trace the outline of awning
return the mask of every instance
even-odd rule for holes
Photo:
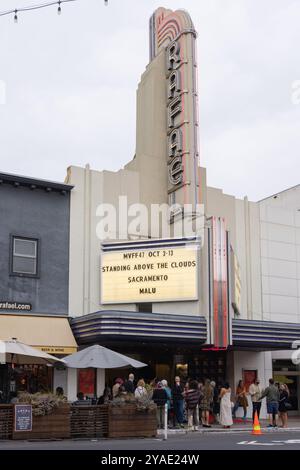
[[[148,341],[152,343],[156,342],[180,343],[198,345],[205,343],[207,335],[207,326],[205,317],[201,316],[197,316],[160,314],[153,313],[149,314],[139,312],[121,311],[113,311],[105,310],[71,319],[71,327],[78,344],[94,344],[105,339],[118,340],[128,340],[132,342]]]
[[[77,351],[77,345],[68,321],[67,317],[58,317],[27,315],[10,315],[0,314],[0,340],[7,341],[15,338],[19,341],[41,350],[50,354],[61,355],[71,354]]]
[[[300,323],[294,323],[253,320],[239,319],[232,319],[233,341],[233,346],[248,348],[254,348],[264,350],[284,350],[293,348],[293,343],[300,340]],[[297,349],[297,343],[293,349]]]

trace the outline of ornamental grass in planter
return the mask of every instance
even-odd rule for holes
[[[50,393],[38,393],[34,394],[24,393],[20,393],[18,397],[18,403],[27,404],[32,405],[32,431],[20,432],[13,432],[13,439],[61,439],[70,437],[70,405],[67,403],[66,398]]]
[[[121,394],[112,401],[109,407],[109,437],[155,437],[157,432],[156,411],[156,406],[149,396],[144,396],[137,399],[131,394]]]
[[[32,404],[32,412],[33,416],[43,416],[52,414],[57,408],[63,404],[67,404],[67,398],[51,393],[40,393],[30,394],[26,392],[21,392],[18,397],[18,403]]]

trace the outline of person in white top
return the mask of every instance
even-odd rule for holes
[[[231,391],[231,389],[228,383],[225,383],[220,392],[220,424],[225,428],[229,428],[233,424],[232,413]]]
[[[147,391],[145,387],[145,383],[143,379],[140,379],[137,384],[137,386],[134,393],[135,393],[135,398],[140,399],[146,396],[147,396]]]
[[[253,423],[254,422],[255,412],[257,412],[258,418],[260,417],[261,403],[260,399],[261,399],[262,390],[261,389],[259,383],[260,385],[260,381],[257,377],[250,386],[249,389],[249,393],[251,397],[253,411],[252,414]]]

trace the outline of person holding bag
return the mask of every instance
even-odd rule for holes
[[[289,398],[289,390],[286,384],[281,384],[279,388],[279,394],[280,392],[279,399],[279,416],[281,420],[282,424],[282,428],[287,428],[288,426],[288,410],[292,407],[288,400]]]
[[[246,389],[242,380],[240,380],[237,387],[236,392],[236,402],[233,408],[233,417],[236,418],[236,412],[239,407],[242,407],[244,412],[243,419],[244,420],[246,420],[247,414],[248,400],[246,394]]]

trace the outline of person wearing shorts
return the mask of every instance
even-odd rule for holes
[[[267,403],[267,411],[269,415],[270,422],[269,427],[277,427],[277,420],[279,405],[279,400],[280,396],[278,387],[274,384],[273,378],[269,379],[269,385],[263,392],[261,396],[261,400],[262,399],[266,397]]]

